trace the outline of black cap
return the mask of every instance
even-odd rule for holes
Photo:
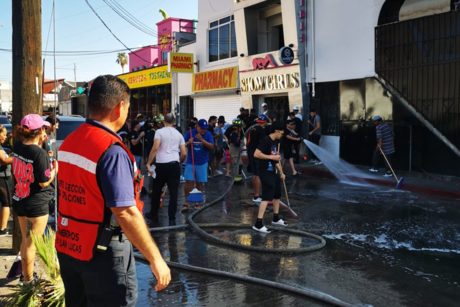
[[[242,107],[238,110],[242,111],[246,110]]]
[[[139,124],[139,121],[135,120],[132,120],[131,125],[132,129],[133,128]]]

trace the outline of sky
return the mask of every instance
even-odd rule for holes
[[[117,41],[91,10],[84,0],[56,0],[56,51],[112,51],[126,48]],[[157,28],[156,23],[164,19],[158,9],[162,9],[171,17],[197,19],[198,13],[198,0],[105,0],[110,3],[116,3],[141,22],[156,32]],[[64,78],[68,81],[74,81],[74,64],[75,62],[77,81],[88,81],[101,74],[121,74],[122,70],[120,65],[116,63],[117,52],[100,55],[66,56],[56,56],[56,78]],[[131,48],[157,44],[157,37],[144,33],[130,24],[118,15],[102,0],[88,0],[91,5],[116,36],[127,46]],[[12,13],[11,0],[0,0],[0,25],[0,49],[12,49]],[[42,0],[42,50],[53,51],[52,0]],[[0,50],[0,81],[12,81],[12,53]],[[52,55],[43,55],[46,60],[45,79],[54,79],[54,60]],[[125,66],[125,73],[130,68]]]

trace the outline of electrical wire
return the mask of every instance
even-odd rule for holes
[[[108,54],[117,52],[137,50],[143,48],[153,46],[157,46],[155,45],[148,45],[150,46],[136,47],[124,49],[108,50],[81,51],[55,51],[57,52],[51,51],[44,51],[43,50],[42,55],[52,55],[56,54],[56,56],[82,56],[91,55]],[[0,48],[0,51],[5,52],[13,52],[11,51],[13,50],[9,49]]]
[[[114,37],[116,39],[127,49],[133,53],[133,55],[134,55],[145,62],[150,64],[150,61],[147,60],[141,57],[137,54],[130,48],[125,45],[111,30],[106,24],[103,20],[97,13],[90,4],[88,0],[85,0],[85,1],[89,7],[90,7],[93,12],[99,19],[109,31]]]
[[[108,0],[103,0],[106,5],[110,7],[113,11],[126,21],[136,28],[145,33],[154,37],[158,36],[157,35],[156,31],[148,27],[148,26],[141,22],[131,14],[119,4],[117,2]]]

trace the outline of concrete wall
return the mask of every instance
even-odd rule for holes
[[[380,11],[385,0],[349,0],[345,1],[333,0],[315,0],[315,24],[316,82],[324,82],[372,77],[375,70],[374,41],[374,29],[377,25]],[[307,46],[308,59],[307,82],[311,82],[312,52],[311,27],[311,0],[307,0]]]

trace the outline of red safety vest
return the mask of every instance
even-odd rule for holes
[[[58,212],[59,212],[55,246],[58,251],[79,260],[88,261],[92,259],[102,229],[110,223],[111,211],[106,208],[104,198],[101,192],[96,176],[98,161],[111,145],[116,144],[125,149],[134,165],[135,160],[129,150],[125,147],[117,136],[103,129],[90,124],[84,123],[74,132],[69,135],[59,148],[58,155],[59,165],[58,184],[59,190],[58,197],[59,201]],[[139,200],[143,182],[138,170],[134,177],[135,195],[136,205],[142,213],[144,203]]]

